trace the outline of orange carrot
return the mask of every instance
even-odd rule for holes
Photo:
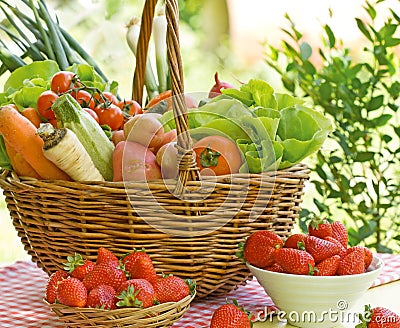
[[[172,94],[172,90],[167,90],[159,94],[154,97],[147,103],[146,108],[151,108],[155,106],[159,103],[164,100],[166,100],[172,103],[172,98],[171,100]]]
[[[24,116],[30,120],[36,128],[39,128],[41,121],[41,120],[35,108],[30,107],[26,107],[28,108],[23,109],[21,113]]]
[[[10,160],[14,170],[18,175],[19,176],[23,176],[32,177],[38,179],[42,179],[39,175],[32,167],[23,157],[21,154],[17,153],[11,145],[6,141],[5,142],[5,146]]]
[[[24,116],[10,106],[5,106],[0,109],[0,132],[4,138],[16,152],[20,153],[24,158],[43,179],[56,180],[72,180],[65,172],[61,170],[44,156],[42,148],[44,143],[42,139],[37,135],[35,126]]]

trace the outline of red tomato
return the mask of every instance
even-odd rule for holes
[[[97,114],[94,110],[90,108],[84,107],[83,109],[96,120],[97,123],[99,123],[99,118]]]
[[[61,71],[54,74],[51,81],[51,90],[56,93],[59,94],[63,93],[69,90],[73,85],[72,81],[75,75],[75,73],[67,71]]]
[[[122,108],[120,109],[129,113],[129,115],[133,116],[137,114],[142,114],[143,112],[142,108],[139,103],[134,100],[123,100],[118,103],[118,107]]]
[[[108,107],[103,104],[101,104],[95,107],[94,111],[97,113],[99,120],[99,124],[102,125],[108,125],[111,129],[112,131],[117,130],[122,126],[124,119],[123,113],[121,109],[116,105],[111,103]]]
[[[82,107],[84,108],[85,107],[92,109],[94,109],[95,105],[95,101],[93,96],[88,92],[85,90],[80,90],[76,91],[73,91],[71,94],[72,97],[76,99],[81,106]]]
[[[116,96],[110,92],[104,91],[106,92],[102,92],[102,97],[100,94],[96,93],[95,92],[94,97],[99,104],[104,103],[104,98],[109,102],[113,104],[118,106],[119,101],[118,100]]]
[[[42,93],[39,97],[37,101],[37,109],[40,115],[45,118],[49,120],[54,119],[56,118],[54,113],[52,109],[51,108],[55,101],[57,100],[58,96],[57,94],[50,90],[47,90]]]
[[[54,128],[58,128],[57,121],[56,119],[51,119],[50,118],[49,123],[53,125]]]
[[[226,137],[218,136],[208,136],[194,143],[193,149],[196,154],[196,162],[201,171],[200,172],[201,175],[220,175],[236,173],[238,172],[242,164],[242,160],[240,151],[234,142]]]

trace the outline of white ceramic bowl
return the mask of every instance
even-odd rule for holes
[[[308,328],[327,328],[336,327],[345,322],[348,322],[349,318],[354,314],[350,310],[369,288],[374,280],[379,275],[383,268],[384,264],[382,260],[375,256],[366,273],[354,275],[342,276],[311,276],[280,273],[273,272],[260,269],[248,264],[247,265],[252,273],[279,309],[279,319],[285,319],[294,326]]]

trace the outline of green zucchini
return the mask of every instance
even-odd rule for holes
[[[94,164],[106,181],[112,181],[113,177],[112,158],[114,147],[113,143],[108,138],[103,130],[100,126],[79,104],[70,94],[62,94],[55,102],[52,107],[56,117],[58,126],[60,128],[68,128],[74,132],[90,156]]]

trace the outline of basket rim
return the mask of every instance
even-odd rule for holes
[[[168,309],[186,304],[187,303],[189,306],[195,297],[197,292],[195,290],[193,294],[189,295],[177,302],[168,302],[154,305],[150,307],[146,308],[124,307],[111,310],[107,309],[96,308],[86,307],[81,308],[79,307],[73,307],[65,305],[58,303],[49,303],[44,297],[42,301],[52,309],[66,309],[75,310],[75,312],[88,313],[106,313],[110,315],[117,315],[120,313],[125,313],[128,308],[130,312],[138,313],[142,312],[146,314],[150,312],[163,312],[159,309]]]
[[[43,187],[50,184],[55,185],[60,185],[73,187],[80,186],[83,188],[86,186],[121,187],[121,188],[139,185],[143,186],[143,182],[150,185],[158,185],[175,186],[177,179],[138,180],[114,182],[115,181],[81,181],[49,180],[39,180],[34,178],[19,176],[13,171],[4,168],[0,168],[0,186],[15,183],[31,186],[36,185]],[[290,167],[278,170],[262,172],[260,173],[238,173],[214,176],[202,176],[200,180],[188,181],[187,186],[210,182],[211,183],[219,183],[217,182],[227,183],[236,180],[275,178],[279,176],[289,178],[307,178],[310,172],[310,170],[306,164],[302,163],[298,163]]]

